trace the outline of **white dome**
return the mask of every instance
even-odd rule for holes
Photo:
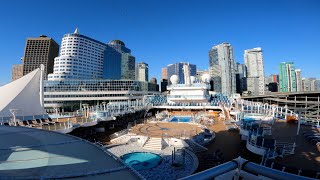
[[[195,82],[195,77],[194,76],[190,76],[191,85],[192,84]]]
[[[171,83],[174,84],[178,84],[179,78],[177,75],[172,75],[170,78]]]
[[[201,78],[202,78],[202,82],[209,83],[211,78],[212,77],[208,74],[206,73],[204,74],[203,74]]]

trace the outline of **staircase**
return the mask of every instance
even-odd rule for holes
[[[150,137],[143,147],[143,148],[151,150],[160,150],[158,151],[162,150],[162,138],[160,138]]]
[[[185,140],[185,141],[189,146],[193,152],[200,152],[208,150],[207,148],[197,143],[192,140],[188,139]]]
[[[121,136],[111,140],[109,141],[113,144],[118,144],[127,143],[128,141],[129,140],[127,135],[123,135]]]

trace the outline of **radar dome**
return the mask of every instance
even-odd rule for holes
[[[170,78],[171,83],[174,84],[178,84],[179,78],[177,75],[172,75]]]
[[[191,85],[192,84],[195,82],[195,77],[194,76],[190,76]]]
[[[206,73],[202,75],[202,82],[209,83],[211,78],[212,77],[208,74]]]

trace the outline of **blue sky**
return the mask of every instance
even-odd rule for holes
[[[36,37],[43,34],[53,38],[59,45],[64,34],[72,32],[78,26],[80,33],[106,43],[114,39],[119,39],[125,42],[126,46],[132,50],[137,62],[143,61],[149,63],[150,77],[154,76],[158,78],[161,76],[161,68],[171,63],[185,61],[196,64],[199,69],[208,69],[208,52],[212,46],[226,41],[233,45],[235,58],[237,62],[243,63],[243,50],[262,46],[265,66],[265,75],[278,73],[278,63],[285,61],[294,61],[297,68],[302,69],[303,77],[315,77],[320,78],[320,26],[320,0],[267,0],[263,1],[233,0],[143,0],[95,0],[85,1],[71,0],[65,1],[61,0],[47,1],[33,0],[23,1],[11,0],[0,2],[0,85],[9,82],[11,78],[11,65],[20,63],[20,59],[23,55],[26,38],[31,37]]]

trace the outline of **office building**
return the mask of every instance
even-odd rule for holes
[[[136,80],[140,81],[144,81],[147,82],[149,78],[149,69],[148,64],[143,62],[139,62],[138,64],[137,62],[136,69]]]
[[[116,80],[123,79],[128,79],[135,80],[135,58],[130,55],[131,50],[125,47],[125,44],[119,40],[115,40],[111,41],[107,44],[101,42],[86,36],[80,34],[77,28],[74,33],[65,34],[62,39],[61,48],[59,56],[55,58],[54,65],[54,69],[52,74],[49,74],[48,79],[51,80],[78,79],[112,79]]]
[[[247,68],[247,90],[249,94],[254,95],[261,95],[265,94],[265,89],[264,70],[264,64],[263,60],[262,49],[258,47],[258,48],[249,49],[244,51],[244,61]]]
[[[161,79],[165,79],[168,80],[168,74],[167,73],[168,71],[166,67],[161,69],[162,75]]]
[[[23,64],[14,64],[12,67],[12,81],[16,80],[22,77],[23,75]]]
[[[212,78],[213,76],[214,86],[214,91],[219,92],[220,92],[226,95],[230,95],[234,93],[236,93],[236,81],[235,72],[234,65],[235,67],[234,58],[233,47],[228,43],[224,43],[217,45],[212,47],[212,48],[209,52],[209,71]]]
[[[183,84],[185,83],[184,76],[183,65],[185,64],[189,64],[190,70],[190,76],[196,76],[196,65],[187,63],[188,62],[180,62],[173,64],[169,64],[167,67],[167,78],[168,76],[169,80],[172,75],[177,75],[179,79],[179,84]]]
[[[23,62],[23,75],[25,75],[40,67],[41,64],[45,65],[44,66],[44,79],[47,79],[48,74],[53,72],[54,60],[54,58],[58,56],[59,46],[53,39],[48,37],[44,35],[39,36],[41,37],[33,38],[28,38],[26,42],[25,53],[24,51]]]
[[[279,88],[280,92],[296,92],[297,90],[297,85],[296,78],[295,67],[293,62],[281,62],[279,66]]]
[[[247,70],[245,65],[244,64],[236,63],[235,67],[236,81],[236,92],[238,93],[242,93],[247,90],[247,78],[246,80],[247,74]]]
[[[116,80],[120,79],[131,80],[135,80],[136,73],[135,70],[135,57],[131,55],[131,50],[126,47],[124,42],[123,42],[119,40],[113,40],[108,43],[108,45],[106,48],[104,62],[104,78],[107,79],[112,79]]]
[[[299,92],[303,91],[302,80],[301,70],[300,69],[296,69],[295,71],[297,86],[297,92]]]
[[[103,43],[83,35],[80,34],[77,28],[74,33],[65,34],[62,40],[60,52],[59,57],[56,57],[54,61],[54,69],[53,73],[48,75],[48,80],[53,80],[76,79],[102,79],[103,75],[104,52],[107,46]]]
[[[306,92],[311,91],[317,91],[317,79],[315,78],[303,78],[302,81],[302,90]]]

